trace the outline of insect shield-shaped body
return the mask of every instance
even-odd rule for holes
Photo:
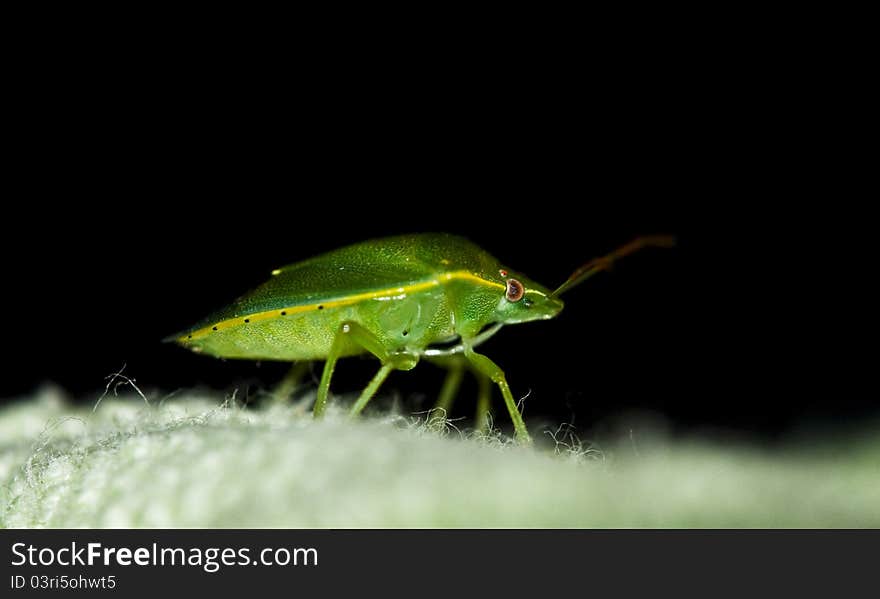
[[[357,244],[272,271],[272,277],[263,285],[184,332],[168,338],[194,351],[224,358],[293,361],[326,360],[313,413],[318,417],[324,412],[333,371],[338,358],[367,353],[377,356],[382,366],[351,409],[354,415],[362,410],[392,370],[411,370],[423,356],[464,361],[478,376],[490,378],[500,388],[520,441],[529,442],[529,435],[500,367],[473,349],[503,325],[552,318],[564,307],[557,295],[599,270],[603,265],[581,268],[555,293],[507,267],[468,240],[448,234],[419,234],[378,239]]]

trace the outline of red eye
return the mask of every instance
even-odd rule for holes
[[[512,302],[516,302],[523,298],[525,291],[523,285],[517,280],[512,278],[507,281],[506,294],[507,299]]]

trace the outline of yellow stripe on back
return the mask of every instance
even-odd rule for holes
[[[337,299],[318,302],[313,304],[299,305],[250,314],[218,322],[213,325],[201,328],[179,338],[179,341],[190,341],[204,337],[212,333],[248,323],[258,322],[283,316],[318,310],[351,305],[366,300],[386,298],[390,299],[438,286],[451,281],[469,281],[486,286],[504,290],[506,286],[497,282],[488,280],[468,271],[454,271],[430,280],[391,288],[357,294]]]

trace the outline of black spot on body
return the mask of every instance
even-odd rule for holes
[[[244,319],[245,324],[246,323],[249,323],[250,321],[250,319]]]
[[[218,327],[217,326],[213,326],[212,329],[213,331],[217,331],[218,329]]]

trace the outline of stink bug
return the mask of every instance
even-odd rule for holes
[[[559,295],[610,266],[613,261],[646,246],[670,246],[673,239],[663,236],[642,237],[578,269],[555,292],[508,268],[469,240],[447,234],[415,234],[377,239],[353,245],[275,270],[266,283],[189,329],[168,339],[192,350],[224,358],[290,361],[325,360],[314,409],[315,418],[324,414],[331,379],[338,358],[367,353],[379,358],[381,367],[350,410],[353,415],[360,413],[392,370],[410,370],[424,357],[440,361],[456,360],[449,376],[460,378],[462,361],[480,377],[489,378],[499,387],[512,420],[518,441],[531,441],[501,367],[474,349],[505,325],[554,318],[564,307]],[[442,401],[447,406],[457,383],[445,386]]]

